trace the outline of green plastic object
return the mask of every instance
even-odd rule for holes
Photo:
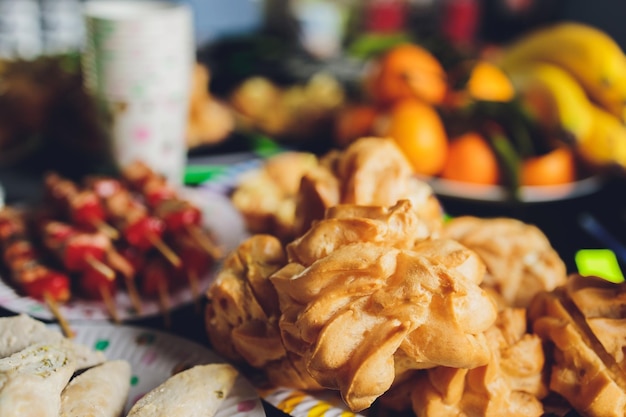
[[[614,283],[622,283],[625,279],[615,254],[611,249],[580,249],[575,256],[575,262],[577,266],[579,274],[583,276],[595,276]]]
[[[184,183],[187,185],[197,185],[207,181],[223,173],[228,167],[221,165],[190,165],[186,167],[184,178]]]

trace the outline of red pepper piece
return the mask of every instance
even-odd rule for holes
[[[46,295],[58,302],[64,302],[70,299],[70,281],[68,277],[62,273],[49,271],[45,276],[28,282],[21,282],[21,288],[27,296],[41,300],[43,300]]]
[[[109,296],[114,296],[117,289],[117,281],[108,278],[95,269],[88,269],[81,275],[79,284],[81,293],[87,298],[97,300],[103,300],[104,291],[108,291]]]
[[[164,216],[164,220],[169,231],[176,233],[183,231],[187,226],[200,226],[202,219],[202,212],[198,208],[189,205],[179,210],[168,213]]]
[[[62,256],[65,267],[71,271],[83,271],[90,268],[89,260],[92,259],[103,262],[106,257],[106,252],[105,248],[94,244],[93,239],[91,236],[83,238],[83,236],[78,236],[73,238],[64,249]]]
[[[162,203],[171,199],[176,198],[176,192],[172,189],[168,187],[155,187],[150,190],[146,190],[145,196],[147,205],[153,208],[158,207]]]
[[[153,247],[152,239],[157,238],[161,239],[166,225],[160,220],[151,216],[145,216],[127,226],[124,231],[124,236],[128,243],[142,250],[147,250]]]
[[[78,227],[91,228],[98,223],[104,221],[105,217],[105,212],[96,194],[90,192],[86,193],[81,193],[71,202],[72,208],[71,212],[72,216],[72,220]]]

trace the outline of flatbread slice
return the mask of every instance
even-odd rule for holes
[[[67,350],[61,347],[47,344],[37,344],[29,347],[8,357],[0,359],[0,417],[59,417],[61,393],[76,370],[75,363]]]
[[[206,365],[198,365],[174,375],[137,401],[126,417],[213,417],[231,390],[238,375],[238,371],[229,364],[210,364]]]
[[[102,352],[92,350],[83,345],[77,344],[66,338],[58,331],[48,328],[44,323],[33,318],[25,314],[20,314],[15,316],[0,318],[0,358],[4,358],[22,350],[29,346],[41,343],[64,346],[73,356],[78,370],[88,368],[104,362],[105,357]]]
[[[113,360],[89,369],[72,379],[61,395],[61,408],[60,417],[120,417],[129,395],[131,370],[130,364],[124,360]]]

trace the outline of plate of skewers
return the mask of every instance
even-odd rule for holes
[[[82,320],[110,320],[117,322],[162,315],[167,322],[172,309],[200,301],[223,257],[245,237],[243,222],[226,197],[206,190],[174,187],[140,161],[125,166],[120,177],[92,176],[78,183],[49,172],[45,177],[43,202],[37,207],[5,207],[0,209],[0,248],[2,253],[0,278],[0,306],[13,312],[25,313],[43,320],[73,321]]]

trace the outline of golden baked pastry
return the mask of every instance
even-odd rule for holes
[[[346,404],[354,411],[365,409],[389,388],[398,373],[437,366],[472,368],[486,364],[491,354],[483,332],[492,325],[496,317],[495,307],[491,299],[479,286],[484,268],[475,254],[454,241],[423,241],[413,250],[404,250],[369,242],[345,243],[308,266],[292,262],[269,277],[277,290],[282,315],[279,324],[285,348],[303,358],[307,372],[324,387],[339,390]],[[401,357],[402,370],[395,363],[395,356]],[[437,245],[436,249],[429,252],[430,245]],[[325,220],[315,224],[314,229]],[[435,251],[439,256],[430,256]]]
[[[293,236],[295,217],[296,196],[300,185],[300,181],[304,173],[316,166],[318,162],[315,155],[307,152],[285,152],[268,158],[262,167],[246,174],[232,194],[231,200],[236,209],[241,213],[246,223],[248,230],[253,233],[269,233],[284,241],[290,240]]]
[[[320,389],[319,385],[304,372],[296,357],[287,354],[281,341],[278,326],[279,311],[277,294],[268,277],[285,264],[286,258],[280,242],[277,238],[267,235],[255,235],[240,244],[238,248],[225,259],[223,266],[216,279],[207,292],[208,301],[205,312],[205,325],[212,347],[225,359],[238,363],[245,363],[266,372],[269,380],[276,385],[287,385],[304,389]]]
[[[418,417],[444,417],[448,416],[487,417],[513,416],[522,417],[540,417],[544,411],[541,400],[547,393],[547,389],[542,379],[542,371],[545,359],[540,337],[526,332],[526,313],[524,309],[507,308],[499,313],[496,323],[485,333],[491,350],[491,357],[486,365],[472,369],[438,367],[417,373],[415,377],[402,384],[401,390],[408,391],[412,409]],[[394,407],[405,405],[402,401],[398,402],[398,394],[391,393],[389,398],[383,398],[383,402],[389,406]]]
[[[615,284],[597,278],[572,275],[564,285],[551,292],[539,293],[529,307],[529,317],[532,323],[533,331],[545,340],[550,349],[547,353],[550,360],[549,373],[549,389],[561,395],[580,413],[586,416],[597,417],[617,416],[622,417],[626,414],[626,362],[624,358],[626,310],[626,284]]]
[[[393,140],[374,137],[365,137],[354,142],[342,152],[334,152],[323,160],[318,169],[305,175],[297,202],[296,212],[297,224],[295,236],[299,236],[307,230],[313,221],[324,218],[325,209],[338,204],[347,204],[385,206],[390,206],[402,199],[412,200],[413,206],[428,225],[432,233],[436,233],[443,225],[443,211],[430,186],[414,176],[413,170],[406,157]],[[334,176],[336,181],[330,180]]]
[[[232,203],[242,214],[250,231],[254,233],[267,233],[278,237],[285,243],[307,232],[313,222],[323,218],[327,209],[339,204],[349,204],[379,206],[392,206],[402,199],[411,200],[414,208],[424,221],[431,234],[437,233],[443,225],[443,211],[430,186],[414,177],[411,166],[402,152],[391,139],[369,137],[360,139],[343,151],[333,150],[320,157],[306,152],[285,152],[268,159],[262,167],[243,177],[231,196]]]
[[[419,217],[410,200],[402,200],[391,207],[373,206],[360,206],[348,204],[338,205],[327,209],[325,219],[314,226],[309,231],[286,246],[287,253],[291,262],[297,262],[307,267],[317,260],[326,256],[342,246],[358,242],[369,242],[388,247],[394,247],[400,249],[413,249],[419,241],[430,238],[430,230],[424,220]]]
[[[486,219],[470,216],[462,216],[453,219],[446,223],[441,236],[456,240],[478,253],[488,269],[482,285],[494,288],[511,307],[526,307],[534,295],[541,291],[549,291],[566,282],[567,275],[566,266],[543,232],[535,226],[512,218],[496,218]]]

